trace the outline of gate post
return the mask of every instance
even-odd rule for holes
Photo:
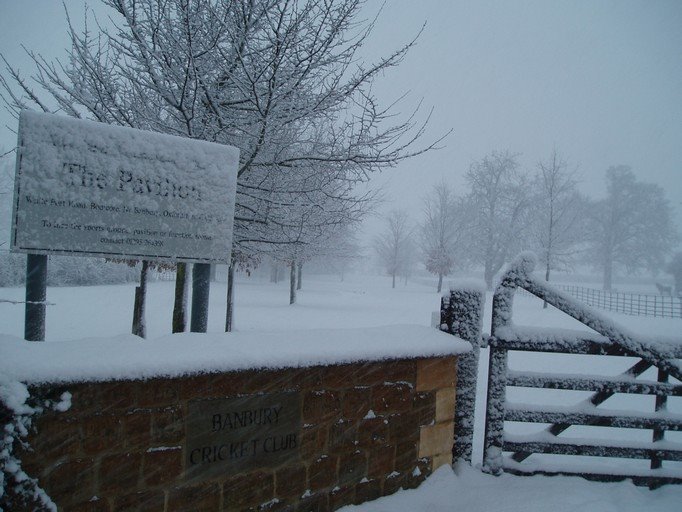
[[[511,323],[513,300],[515,292],[520,283],[526,280],[534,269],[536,261],[535,255],[530,253],[521,253],[508,268],[495,290],[492,303],[491,322],[491,337],[488,341],[489,351],[487,392],[486,399],[484,451],[483,458],[483,471],[499,476],[502,471],[502,451],[504,440],[504,430],[508,353],[506,348],[498,346],[496,338],[498,331]],[[552,305],[557,306],[545,296],[537,295]]]
[[[469,342],[472,346],[472,351],[457,357],[457,379],[455,413],[455,436],[453,448],[453,460],[463,459],[470,463],[472,459],[472,451],[478,363],[482,332],[482,323],[485,289],[482,283],[464,283],[451,288],[448,294],[444,295],[441,300],[440,323],[440,329]]]
[[[506,397],[506,380],[508,355],[506,349],[496,347],[493,339],[489,343],[489,357],[488,380],[486,404],[484,449],[482,470],[495,475],[502,473],[502,455],[504,424],[504,405]]]

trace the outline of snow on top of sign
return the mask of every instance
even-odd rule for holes
[[[125,141],[126,146],[122,148],[126,154],[134,154],[142,157],[157,158],[159,154],[157,150],[167,151],[167,145],[178,144],[181,149],[189,146],[202,148],[202,152],[194,151],[183,156],[208,166],[212,161],[216,152],[223,155],[230,154],[234,157],[238,157],[238,150],[234,147],[201,140],[150,131],[64,116],[27,110],[22,110],[21,117],[29,121],[29,125],[22,127],[24,131],[29,126],[31,130],[38,137],[49,141],[58,131],[63,140],[71,144],[79,144],[86,139],[91,145],[94,140],[104,148],[120,144]],[[26,135],[26,130],[21,134]]]
[[[471,350],[470,344],[455,337],[424,326],[408,325],[396,325],[358,329],[317,329],[301,331],[254,333],[210,333],[206,334],[184,333],[164,336],[153,340],[145,340],[129,335],[110,338],[94,338],[75,341],[51,342],[29,342],[7,335],[0,335],[0,372],[9,378],[25,382],[64,382],[169,377],[189,374],[267,368],[303,367],[405,358],[414,358],[461,354]]]
[[[35,168],[35,172],[27,172],[29,182],[38,190],[52,191],[64,189],[64,176],[56,173],[66,164],[77,164],[93,174],[95,180],[93,186],[88,187],[78,186],[72,187],[71,200],[80,199],[86,187],[90,194],[105,193],[114,186],[100,187],[95,179],[104,168],[134,174],[123,184],[130,188],[141,179],[168,179],[172,185],[200,187],[206,203],[222,199],[214,196],[215,190],[210,186],[201,186],[206,179],[210,183],[227,175],[226,169],[234,168],[238,159],[238,150],[234,147],[198,140],[50,114],[22,111],[20,126],[20,142],[22,147],[30,148],[30,152],[23,154],[21,166],[25,171]],[[152,209],[158,208],[163,198],[152,193],[136,193],[137,204]],[[107,193],[107,198],[110,202],[130,200],[131,195]],[[145,176],[137,176],[134,171],[143,168]],[[188,169],[192,169],[191,182],[186,182]],[[69,179],[73,180],[77,178],[69,174]]]

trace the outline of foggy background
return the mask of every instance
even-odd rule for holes
[[[372,185],[383,189],[384,202],[378,206],[376,216],[365,221],[365,240],[384,226],[380,216],[395,208],[407,208],[416,223],[421,220],[422,198],[442,178],[462,193],[463,177],[471,162],[499,149],[519,153],[520,170],[535,172],[537,161],[548,158],[554,146],[567,160],[570,168],[579,167],[581,190],[597,200],[605,194],[604,172],[610,165],[630,165],[639,180],[661,184],[674,210],[674,219],[679,229],[682,223],[682,3],[676,0],[636,1],[484,1],[392,0],[385,2],[369,0],[364,7],[366,20],[378,16],[374,32],[364,52],[368,61],[387,54],[416,37],[424,25],[424,30],[402,64],[377,81],[374,91],[385,106],[403,97],[397,110],[407,116],[422,100],[421,119],[433,108],[426,141],[453,130],[442,144],[443,148],[404,162],[372,180]],[[61,2],[42,0],[0,0],[0,51],[27,75],[33,70],[20,45],[44,55],[47,60],[64,55],[66,44],[66,17]],[[0,113],[0,148],[3,154],[16,144],[16,121],[3,109]],[[83,2],[72,0],[66,2],[75,25],[82,26]],[[97,12],[102,12],[98,3],[92,3]]]

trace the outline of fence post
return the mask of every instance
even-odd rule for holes
[[[489,359],[487,394],[486,403],[485,432],[483,462],[483,471],[496,475],[502,473],[502,453],[504,426],[504,412],[506,396],[506,386],[507,364],[508,357],[506,349],[494,347],[495,340],[491,340]]]
[[[483,287],[461,285],[451,289],[448,295],[443,296],[441,301],[440,322],[440,329],[469,342],[472,347],[472,351],[457,358],[457,379],[455,413],[456,426],[455,431],[455,441],[453,447],[453,460],[463,459],[470,463],[472,459],[472,450],[478,364],[482,332],[482,321],[485,292]]]
[[[667,409],[667,395],[656,395],[655,400],[655,412],[666,411]],[[652,440],[655,443],[664,440],[665,434],[665,429],[661,428],[662,429],[653,429]],[[650,465],[651,469],[658,469],[662,467],[662,462],[660,457],[655,455],[652,456]],[[669,380],[669,374],[663,370],[658,369],[657,380],[660,383],[667,383]]]
[[[529,277],[533,272],[536,262],[535,254],[527,253],[521,253],[508,268],[497,287],[493,296],[491,318],[491,337],[489,341],[489,357],[487,390],[483,463],[482,470],[498,476],[502,471],[502,455],[504,428],[508,354],[505,346],[500,346],[497,338],[499,331],[512,323],[512,312],[514,295],[518,287],[529,284]],[[524,288],[557,308],[557,303],[544,293],[537,294],[537,287],[529,287]]]
[[[497,347],[496,341],[497,331],[501,328],[506,327],[511,321],[514,294],[518,285],[517,278],[532,273],[532,266],[528,269],[523,269],[523,261],[520,261],[519,269],[510,269],[496,288],[492,304],[491,338],[489,342],[489,358],[486,402],[483,471],[496,475],[502,473],[502,453],[504,426],[508,353],[506,349]],[[531,262],[525,262],[526,267]]]

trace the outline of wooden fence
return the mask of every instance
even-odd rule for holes
[[[637,294],[614,292],[605,292],[601,290],[569,285],[553,285],[558,289],[566,292],[587,305],[601,309],[632,315],[671,318],[682,318],[682,298],[667,295]]]

